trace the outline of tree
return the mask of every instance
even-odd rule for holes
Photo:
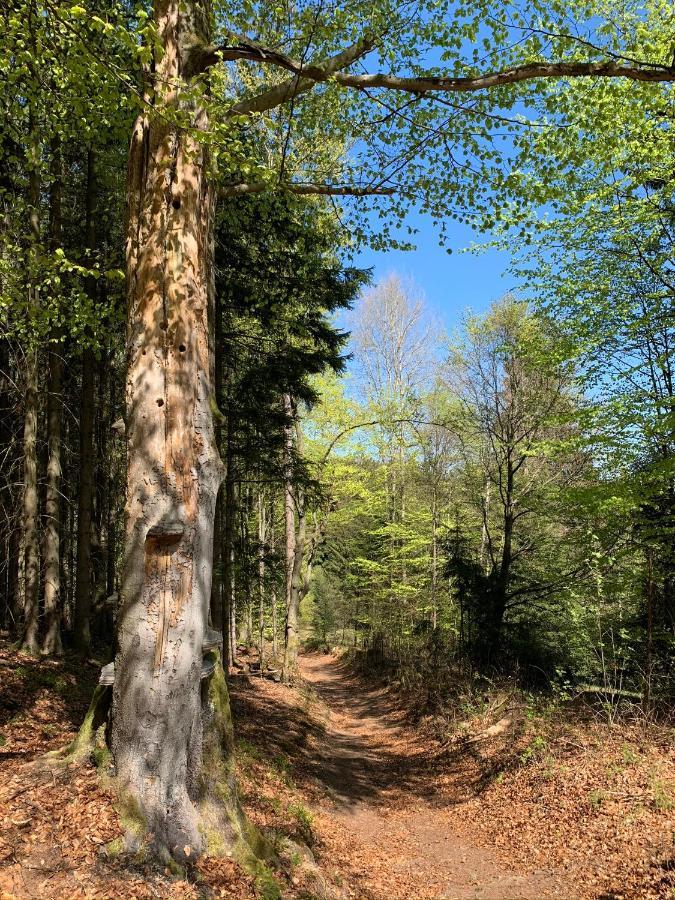
[[[563,565],[556,579],[544,578],[532,563],[541,552],[546,529],[540,517],[536,526],[527,526],[544,494],[554,485],[557,493],[570,478],[580,476],[584,459],[575,460],[573,454],[555,456],[553,449],[572,429],[571,370],[553,361],[552,344],[527,310],[526,304],[508,296],[483,319],[474,318],[466,324],[466,341],[451,351],[450,382],[461,403],[465,466],[472,471],[472,491],[481,521],[480,557],[474,564],[476,570],[470,579],[473,590],[468,590],[465,576],[459,577],[466,602],[473,604],[475,651],[483,663],[495,661],[500,653],[506,611],[558,591],[566,578]],[[449,565],[449,573],[464,571],[468,561],[461,558],[461,546],[456,541]]]
[[[673,297],[673,197],[669,174],[673,168],[672,115],[659,97],[646,102],[642,116],[631,115],[629,99],[624,92],[610,98],[602,96],[598,107],[603,127],[617,135],[611,146],[599,141],[590,148],[587,135],[598,125],[581,112],[577,127],[563,140],[559,134],[549,147],[557,164],[551,185],[557,216],[533,233],[530,245],[521,248],[513,267],[546,317],[555,322],[561,335],[561,350],[577,369],[580,385],[586,391],[587,450],[595,459],[603,479],[583,497],[586,508],[595,521],[594,540],[613,560],[620,551],[625,565],[602,577],[614,579],[614,596],[624,598],[629,612],[626,619],[632,642],[642,650],[643,687],[648,695],[655,677],[663,679],[670,666],[675,621],[672,562],[673,484],[673,405],[671,308]],[[578,188],[570,191],[571,171],[583,153],[587,157],[582,173],[574,173]],[[579,92],[570,85],[563,94],[565,104],[575,104]],[[602,614],[611,617],[613,604]],[[592,208],[584,199],[593,195]]]

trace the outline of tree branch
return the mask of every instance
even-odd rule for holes
[[[251,98],[240,100],[229,109],[228,115],[243,115],[255,112],[263,112],[277,107],[293,97],[306,93],[313,88],[318,81],[324,81],[369,53],[375,47],[375,37],[366,34],[353,44],[322,63],[311,63],[306,65],[279,52],[266,49],[254,43],[244,39],[236,46],[229,47],[193,48],[194,60],[192,64],[194,73],[201,72],[220,61],[244,60],[276,66],[294,73],[293,77]],[[303,77],[304,72],[309,69],[316,73],[321,72],[323,78]]]
[[[340,71],[373,49],[375,40],[366,36],[324,64],[305,64],[282,53],[265,49],[254,44],[217,48],[203,51],[212,55],[213,61],[238,59],[276,66],[292,72],[296,77],[249,100],[244,100],[232,107],[231,114],[267,110],[284,102],[290,97],[309,90],[313,83],[333,81],[343,86],[362,90],[380,88],[423,94],[434,92],[456,93],[469,92],[537,79],[593,77],[598,78],[625,78],[629,80],[655,83],[675,81],[675,67],[650,63],[627,65],[614,60],[602,62],[543,62],[524,64],[500,71],[464,77],[432,76],[434,75],[408,77],[382,73],[368,74],[353,74]]]
[[[298,195],[358,196],[383,195],[391,195],[396,192],[396,188],[360,186],[356,185],[335,185],[305,182],[307,183],[290,182],[277,184],[261,182],[262,183],[239,183],[222,186],[219,190],[219,197],[228,197],[252,194],[259,194],[269,190],[281,190]]]
[[[457,78],[437,76],[413,77],[401,77],[383,74],[357,75],[338,73],[331,77],[338,83],[344,86],[360,89],[384,88],[420,94],[435,92],[457,93],[474,91],[537,79],[590,77],[617,78],[648,82],[675,82],[675,67],[653,67],[649,69],[610,62],[595,63],[577,62],[553,62],[549,63],[534,63],[516,66],[506,70],[474,76]],[[305,71],[306,77],[318,77],[320,73]]]

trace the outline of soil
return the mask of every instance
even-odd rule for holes
[[[374,896],[503,900],[508,897],[529,900],[551,897],[576,897],[574,886],[566,883],[562,875],[549,868],[527,874],[516,873],[505,866],[498,853],[476,845],[457,829],[451,804],[438,803],[429,789],[434,776],[429,766],[428,746],[408,724],[408,710],[394,703],[386,687],[369,687],[332,655],[308,655],[301,658],[301,673],[327,708],[326,739],[319,753],[320,778],[332,802],[323,811],[334,818],[351,835],[351,852],[376,874],[369,886]]]

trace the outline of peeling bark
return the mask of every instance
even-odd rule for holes
[[[207,177],[207,150],[190,132],[171,125],[171,115],[155,115],[150,108],[136,120],[130,149],[127,248],[128,295],[127,332],[128,366],[126,391],[127,484],[119,640],[113,699],[112,749],[121,791],[133,797],[159,857],[169,854],[180,862],[192,859],[203,849],[198,799],[204,735],[200,693],[200,675],[211,593],[214,514],[217,494],[225,471],[215,443],[209,317],[212,293],[213,193]],[[208,37],[210,11],[200,1],[179,5],[178,0],[155,0],[155,20],[163,53],[155,62],[153,102],[188,113],[196,130],[207,129],[206,110],[192,105],[181,96],[187,62],[187,41]]]

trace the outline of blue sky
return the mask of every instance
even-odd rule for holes
[[[415,213],[408,218],[408,222],[419,230],[415,238],[417,249],[412,251],[393,251],[379,252],[364,248],[357,256],[355,262],[358,266],[373,267],[375,282],[393,271],[413,280],[423,292],[430,312],[449,331],[459,324],[463,313],[468,309],[477,312],[483,311],[496,299],[515,286],[513,277],[504,274],[509,262],[509,255],[506,251],[488,250],[479,254],[459,252],[474,243],[480,243],[482,239],[468,228],[453,221],[448,224],[447,245],[439,247],[438,234],[430,218]],[[453,252],[449,254],[445,246],[450,246]]]

